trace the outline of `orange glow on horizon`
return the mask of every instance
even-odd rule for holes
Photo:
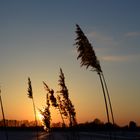
[[[42,122],[42,118],[43,118],[42,114],[38,111],[37,112],[37,113],[36,117],[37,115],[37,120],[41,122]]]

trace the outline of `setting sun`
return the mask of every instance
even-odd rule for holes
[[[42,122],[42,118],[43,118],[42,114],[38,111],[37,112],[37,120],[41,122]]]

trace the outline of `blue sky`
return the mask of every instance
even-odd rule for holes
[[[140,89],[139,85],[140,81],[139,71],[140,67],[140,20],[139,16],[140,12],[139,8],[140,4],[139,0],[90,0],[73,0],[69,1],[63,0],[58,1],[54,0],[0,0],[0,63],[1,67],[0,72],[0,83],[2,88],[6,111],[7,118],[20,119],[31,118],[30,107],[26,112],[25,118],[12,113],[11,109],[22,113],[18,106],[20,106],[23,110],[22,105],[30,106],[30,102],[27,98],[27,77],[30,76],[32,80],[36,102],[38,107],[42,107],[44,104],[44,98],[45,92],[43,88],[42,81],[44,80],[54,89],[58,90],[58,82],[59,68],[62,67],[66,77],[67,85],[70,91],[70,95],[74,103],[77,110],[77,117],[79,122],[92,120],[97,117],[106,122],[106,118],[104,104],[101,88],[97,74],[83,68],[80,68],[80,61],[77,61],[77,56],[76,49],[74,45],[76,36],[75,31],[75,24],[79,24],[84,32],[87,36],[92,44],[100,61],[107,80],[110,91],[116,119],[116,122],[120,124],[125,124],[129,122],[129,120],[133,120],[139,123],[140,113],[139,109]]]

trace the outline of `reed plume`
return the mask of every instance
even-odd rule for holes
[[[79,25],[76,24],[76,30],[77,38],[75,39],[76,43],[75,43],[77,50],[77,51],[79,54],[77,58],[77,59],[81,59],[81,66],[86,66],[86,68],[87,70],[90,66],[92,71],[96,71],[99,76],[103,92],[104,99],[105,103],[107,118],[108,122],[110,122],[109,111],[108,107],[107,98],[108,96],[108,98],[111,114],[112,120],[114,125],[114,118],[113,111],[111,103],[111,101],[108,90],[107,86],[101,66],[99,60],[98,60],[94,50],[93,51],[93,47],[86,36],[85,35],[81,29]],[[106,98],[106,93],[107,95],[107,96]]]
[[[69,97],[69,93],[67,87],[65,83],[65,77],[63,72],[61,68],[60,69],[60,73],[58,83],[59,81],[60,90],[57,92],[60,93],[59,100],[60,104],[61,102],[62,107],[64,107],[66,112],[63,112],[66,114],[63,114],[67,116],[65,117],[69,117],[69,125],[70,127],[76,125],[77,123],[76,116],[76,112],[74,106],[71,101]],[[63,100],[60,100],[60,96],[62,99]]]
[[[45,125],[45,130],[49,132],[50,130],[51,119],[50,106],[49,99],[49,95],[47,92],[46,97],[46,105],[44,109],[45,110],[39,110],[41,114],[43,117],[42,121],[43,120],[44,127]]]
[[[65,126],[65,123],[63,115],[63,111],[61,103],[57,95],[57,99],[54,95],[54,90],[49,88],[49,86],[44,82],[43,82],[45,90],[46,90],[48,95],[46,96],[48,96],[48,100],[50,100],[53,107],[54,107],[59,110],[59,112],[61,116],[62,122],[63,122],[62,126]]]
[[[36,130],[38,125],[37,122],[37,118],[36,111],[35,104],[34,100],[33,95],[32,87],[30,78],[28,76],[28,94],[27,92],[28,97],[32,99],[33,107],[35,119],[35,122]],[[38,140],[38,131],[37,131],[36,136],[37,140]]]

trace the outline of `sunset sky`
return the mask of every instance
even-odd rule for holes
[[[85,34],[93,46],[97,56],[100,61],[108,86],[112,102],[114,112],[115,122],[120,125],[128,124],[130,120],[136,121],[140,126],[140,41],[140,0],[0,0],[0,83],[2,92],[2,96],[6,119],[15,119],[19,120],[23,119],[34,120],[33,109],[31,99],[27,98],[28,78],[29,76],[31,78],[34,98],[37,108],[42,108],[45,104],[45,99],[46,93],[43,86],[42,81],[44,81],[52,88],[56,91],[59,90],[58,82],[60,66],[62,68],[65,75],[67,86],[69,90],[70,97],[76,109],[78,122],[93,121],[96,117],[105,122],[107,121],[103,96],[99,78],[96,72],[92,72],[84,67],[80,67],[80,61],[76,59],[78,55],[74,45],[76,36],[75,32],[76,28],[75,24],[79,24]],[[52,118],[53,122],[61,121],[57,112],[53,110]],[[2,115],[0,111],[0,119],[2,119]]]

